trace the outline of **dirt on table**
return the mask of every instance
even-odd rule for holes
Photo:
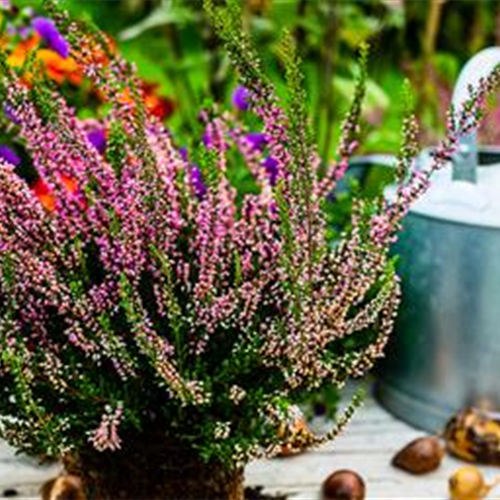
[[[288,500],[288,495],[279,493],[277,494],[267,494],[263,492],[263,486],[257,486],[253,487],[246,487],[244,492],[245,500]]]

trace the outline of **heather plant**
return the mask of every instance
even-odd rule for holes
[[[400,156],[396,167],[398,186],[392,199],[355,200],[350,228],[334,239],[328,223],[329,195],[345,172],[357,144],[358,124],[365,87],[367,49],[361,50],[360,71],[352,105],[343,124],[337,159],[324,171],[312,139],[299,64],[291,37],[285,36],[281,49],[289,92],[288,103],[280,102],[240,24],[239,2],[222,7],[205,2],[241,80],[238,98],[246,113],[222,112],[215,106],[202,110],[199,117],[202,133],[194,129],[189,151],[176,145],[174,136],[145,108],[133,68],[92,25],[70,19],[50,1],[45,6],[71,49],[71,55],[108,103],[106,150],[99,151],[91,142],[81,122],[31,59],[19,73],[1,59],[3,104],[26,151],[22,159],[44,187],[43,192],[32,189],[18,166],[4,156],[0,161],[0,435],[24,453],[62,457],[67,470],[81,475],[90,498],[242,498],[242,468],[251,458],[275,455],[289,438],[283,424],[294,417],[294,403],[326,382],[341,387],[350,377],[363,375],[380,356],[390,333],[399,300],[399,284],[388,249],[409,206],[428,187],[430,173],[448,163],[460,136],[477,125],[483,100],[499,81],[498,71],[478,86],[460,112],[450,114],[447,138],[437,147],[433,163],[424,171],[414,168],[417,128],[408,95]],[[231,182],[232,162],[244,163],[254,180],[254,189],[241,191]],[[303,435],[303,446],[314,446],[334,437],[352,414],[356,399],[325,436]]]

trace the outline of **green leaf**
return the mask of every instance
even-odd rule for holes
[[[122,31],[119,35],[119,39],[123,41],[127,41],[138,37],[147,31],[151,29],[171,24],[183,25],[193,21],[196,17],[193,11],[185,6],[185,4],[180,2],[175,2],[172,0],[162,0],[159,6],[147,17],[136,24]]]

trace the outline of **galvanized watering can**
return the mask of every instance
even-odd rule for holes
[[[451,415],[466,406],[479,406],[498,410],[500,406],[500,148],[482,148],[477,146],[477,137],[474,133],[462,139],[458,153],[446,168],[435,175],[430,190],[415,205],[406,219],[395,250],[399,255],[399,273],[402,278],[403,299],[392,342],[387,349],[387,359],[383,365],[376,391],[379,401],[393,413],[409,423],[429,431],[440,431]],[[466,64],[458,80],[453,99],[456,110],[465,102],[469,85],[474,85],[500,62],[500,48],[490,48],[479,53]],[[417,160],[423,166],[430,158],[430,151],[424,151]]]

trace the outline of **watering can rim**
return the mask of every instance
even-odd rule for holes
[[[496,228],[500,228],[500,203],[490,202],[500,197],[492,195],[491,186],[500,186],[500,146],[492,145],[485,145],[478,148],[478,155],[485,155],[498,156],[498,161],[494,161],[480,164],[477,169],[480,182],[476,185],[465,181],[452,180],[452,165],[451,161],[441,171],[434,173],[434,180],[429,189],[415,204],[410,207],[409,215],[416,215],[445,222],[451,222],[464,225]],[[350,160],[350,167],[378,167],[391,169],[395,167],[397,159],[394,155],[382,154],[356,156]],[[479,204],[469,203],[463,203],[458,207],[451,205],[447,210],[443,210],[443,205],[450,201],[450,199],[436,200],[436,193],[439,189],[441,192],[456,191],[456,199],[462,200],[470,197],[474,200],[474,195],[481,197]],[[426,161],[431,161],[430,157],[435,148],[429,147],[423,149],[418,158],[417,168],[424,168]],[[388,200],[393,199],[397,185],[389,185],[384,192]],[[492,178],[496,182],[491,182]]]

